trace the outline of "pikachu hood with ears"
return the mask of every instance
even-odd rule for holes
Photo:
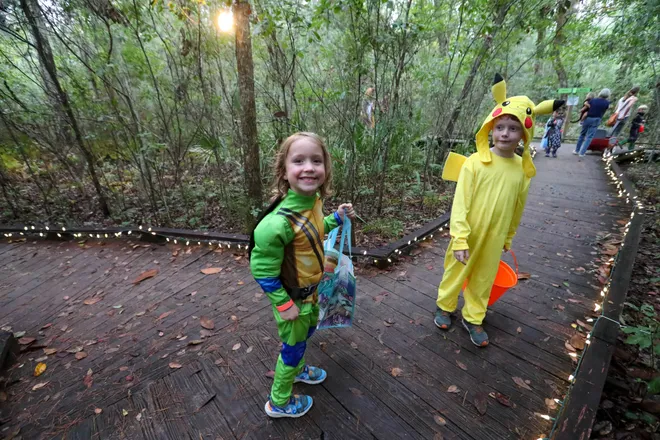
[[[496,74],[492,88],[492,94],[497,104],[487,117],[476,135],[476,145],[481,163],[491,163],[491,154],[488,135],[492,131],[494,119],[502,115],[510,115],[516,118],[523,126],[523,133],[524,149],[522,159],[523,170],[528,178],[536,176],[536,170],[531,157],[529,145],[533,137],[535,116],[549,114],[564,104],[564,100],[547,100],[536,105],[526,96],[506,97],[506,82],[500,74]],[[443,179],[456,181],[461,168],[466,158],[454,153],[450,153],[443,171]]]

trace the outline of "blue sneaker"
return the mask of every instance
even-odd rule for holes
[[[289,402],[285,405],[280,407],[272,404],[269,398],[265,405],[265,411],[268,416],[272,418],[297,418],[306,414],[311,408],[313,404],[313,400],[310,396],[304,395],[291,395]]]
[[[294,380],[294,383],[302,382],[308,384],[319,384],[323,382],[327,377],[327,372],[320,368],[312,366],[305,365],[301,373],[296,376]]]
[[[452,314],[441,309],[437,307],[435,315],[434,322],[437,327],[444,330],[448,330],[452,324]]]
[[[484,330],[482,326],[472,324],[462,319],[463,325],[469,333],[471,341],[478,347],[485,347],[489,344],[488,335]]]

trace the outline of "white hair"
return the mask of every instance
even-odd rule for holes
[[[600,91],[599,96],[601,98],[607,99],[610,97],[611,93],[610,89],[606,88],[604,88]]]

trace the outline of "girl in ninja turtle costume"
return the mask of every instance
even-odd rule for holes
[[[536,105],[526,96],[506,97],[506,83],[498,73],[492,87],[493,96],[497,104],[488,116],[476,136],[477,152],[468,158],[451,152],[443,171],[443,179],[458,181],[452,207],[450,225],[451,239],[444,261],[444,275],[438,290],[437,309],[434,321],[437,327],[446,330],[452,325],[452,315],[458,304],[458,297],[464,283],[468,279],[464,295],[465,304],[462,310],[462,322],[474,344],[481,347],[488,346],[488,337],[481,324],[485,317],[491,289],[496,276],[502,251],[508,251],[521,219],[527,196],[531,178],[537,174],[531,157],[529,144],[533,135],[535,116],[550,113],[563,105],[564,101],[549,100]],[[525,144],[522,157],[516,155],[515,150],[521,138]],[[488,137],[491,131],[494,145],[490,148]]]
[[[323,236],[342,223],[345,215],[352,219],[355,215],[351,204],[343,204],[331,215],[324,217],[322,210],[322,198],[328,195],[331,181],[331,163],[327,148],[322,139],[314,133],[301,132],[290,136],[281,145],[274,167],[274,185],[277,196],[260,218],[251,236],[250,253],[251,272],[271,301],[282,345],[276,366],[274,380],[269,398],[265,405],[265,411],[271,418],[299,417],[307,413],[313,404],[312,397],[305,395],[292,395],[293,383],[319,384],[326,379],[327,373],[323,369],[305,364],[304,357],[307,339],[315,332],[319,314],[317,287],[323,274]]]

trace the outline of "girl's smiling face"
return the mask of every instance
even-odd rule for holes
[[[294,141],[291,145],[288,152],[285,163],[286,171],[285,178],[289,183],[291,189],[295,192],[301,195],[312,196],[316,194],[320,186],[325,182],[326,174],[324,155],[322,147],[311,138],[304,137]]]

